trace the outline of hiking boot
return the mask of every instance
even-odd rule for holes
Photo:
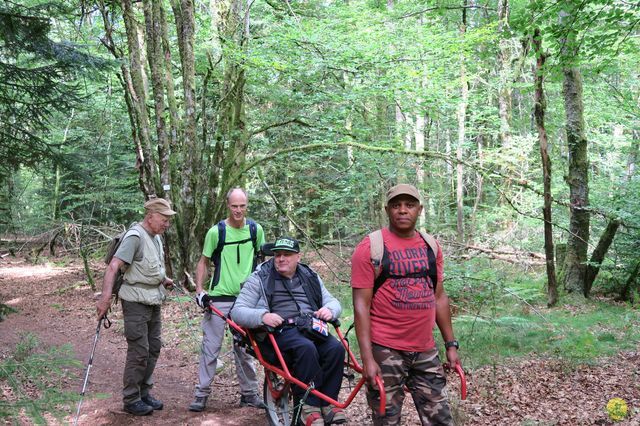
[[[347,422],[346,415],[342,409],[331,406],[327,406],[321,408],[323,418],[326,425],[337,424],[343,424]]]
[[[302,423],[306,426],[324,426],[325,422],[320,407],[312,406],[307,404],[303,404],[300,416]]]
[[[266,405],[262,399],[256,394],[251,394],[253,395],[242,395],[240,401],[240,406],[243,407],[247,406],[262,409],[267,408]]]
[[[142,401],[153,408],[153,410],[162,410],[163,408],[163,404],[161,400],[156,399],[150,395],[148,395],[141,398]]]
[[[130,414],[137,416],[143,416],[147,415],[152,414],[153,408],[141,400],[139,400],[132,403],[126,404],[124,406],[124,411]]]
[[[200,412],[204,410],[205,409],[208,397],[206,396],[196,396],[194,401],[189,405],[189,411]]]

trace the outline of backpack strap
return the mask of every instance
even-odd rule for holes
[[[374,267],[375,273],[376,279],[380,274],[382,272],[381,268],[381,264],[384,252],[384,245],[382,233],[382,230],[379,229],[369,234],[370,246],[370,253],[371,261]]]
[[[439,245],[438,245],[436,240],[432,235],[425,232],[421,230],[418,230],[423,239],[432,250],[433,250],[435,258],[439,257],[438,256],[439,250]]]
[[[221,254],[225,244],[226,234],[226,225],[225,220],[220,220],[216,225],[218,232],[218,241],[217,245],[212,254],[211,259],[213,263],[214,267],[214,273],[211,280],[209,284],[209,289],[213,289],[220,279]]]
[[[246,221],[249,226],[250,233],[250,237],[254,251],[252,270],[253,272],[257,268],[259,253],[259,249],[257,241],[257,226],[256,222],[251,219],[247,219]]]
[[[377,230],[369,234],[370,244],[370,255],[371,261],[374,267],[374,280],[373,295],[375,296],[376,292],[388,278],[392,277],[389,271],[390,260],[384,242],[382,234],[382,230]],[[437,265],[436,261],[439,251],[438,244],[433,236],[421,230],[417,230],[427,246],[428,270],[426,274],[410,274],[405,277],[415,277],[428,276],[431,280],[435,290],[437,283]]]
[[[314,311],[315,311],[322,307],[322,296],[319,277],[316,272],[312,270],[309,266],[303,263],[298,263],[298,271],[302,279],[302,283],[303,289]]]

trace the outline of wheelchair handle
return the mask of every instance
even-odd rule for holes
[[[375,376],[376,385],[378,386],[379,392],[379,414],[380,416],[384,416],[386,412],[386,394],[383,381],[382,380],[379,376]]]
[[[443,366],[446,370],[450,370],[453,369],[458,375],[460,379],[461,383],[460,390],[461,396],[461,400],[466,400],[467,394],[467,386],[465,374],[463,369],[460,364],[456,364],[455,367],[452,368],[449,363],[447,363],[443,364]]]

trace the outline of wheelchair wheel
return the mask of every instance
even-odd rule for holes
[[[264,401],[267,407],[266,410],[267,419],[270,426],[291,426],[293,417],[293,404],[291,400],[290,384],[284,381],[282,378],[271,372],[266,372],[271,382],[274,389],[281,391],[280,397],[275,399],[269,387],[269,382],[265,376],[263,391]]]

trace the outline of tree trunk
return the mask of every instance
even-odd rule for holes
[[[161,1],[144,0],[143,4],[145,20],[147,59],[151,73],[152,89],[153,93],[158,156],[159,160],[160,190],[159,194],[170,202],[173,198],[171,191],[172,183],[169,160],[171,153],[171,149],[167,132],[165,106],[164,100],[166,76],[165,72],[162,29],[164,16],[161,10]],[[172,226],[164,236],[164,243],[165,263],[168,275],[173,276],[173,266],[171,252],[172,243],[176,236],[176,228]]]
[[[172,56],[169,41],[166,14],[161,2],[159,2],[160,22],[160,26],[162,41],[163,59],[166,91],[168,108],[169,108],[170,128],[169,134],[170,140],[170,150],[178,153],[181,149],[179,133],[180,131],[180,123],[178,115],[178,108],[175,93],[175,87],[172,70]]]
[[[546,266],[547,278],[547,292],[548,300],[547,304],[550,308],[558,302],[558,293],[555,269],[552,216],[551,175],[551,161],[548,152],[548,146],[545,122],[546,101],[544,91],[544,67],[547,55],[542,50],[542,43],[540,31],[536,27],[533,37],[533,44],[537,59],[534,71],[535,88],[534,113],[538,135],[543,174],[543,182],[544,204],[543,210]]]
[[[463,198],[464,192],[463,183],[464,170],[462,162],[464,155],[464,146],[466,138],[466,118],[468,98],[468,85],[466,73],[465,56],[464,51],[461,55],[460,68],[461,98],[458,110],[458,142],[456,150],[456,157],[457,161],[456,170],[456,206],[457,218],[456,222],[457,228],[457,240],[460,244],[464,241],[463,204]],[[465,0],[464,5],[465,7],[462,12],[462,23],[460,28],[461,38],[464,39],[466,31],[466,9],[467,1]]]
[[[154,159],[152,153],[149,120],[146,105],[146,95],[144,79],[143,65],[138,33],[138,28],[131,0],[122,0],[123,14],[127,38],[127,42],[129,53],[131,84],[128,88],[131,98],[140,145],[141,150],[138,164],[144,188],[145,200],[157,193],[156,186],[154,182],[156,168]]]
[[[469,227],[470,231],[468,233],[467,240],[471,242],[474,240],[477,234],[477,214],[484,197],[483,188],[484,179],[482,173],[478,171],[475,173],[476,177],[476,186],[475,184],[476,193]],[[484,133],[477,136],[477,152],[478,168],[484,168],[484,143],[485,137]]]
[[[499,74],[498,100],[500,123],[500,139],[502,146],[509,146],[511,138],[511,131],[510,127],[512,111],[511,66],[511,57],[509,45],[509,38],[507,33],[509,29],[510,7],[509,0],[498,0],[498,32],[500,37],[498,54],[499,64],[500,65]]]
[[[104,3],[100,2],[99,7],[105,30],[105,36],[100,40],[103,44],[118,62],[120,62],[120,72],[118,78],[123,89],[123,94],[130,122],[131,134],[135,149],[136,157],[136,167],[138,170],[138,184],[142,193],[146,195],[148,192],[145,173],[142,166],[144,162],[144,157],[142,145],[140,138],[141,133],[138,128],[138,120],[134,100],[135,96],[132,81],[130,68],[126,65],[128,61],[125,59],[124,54],[120,47],[116,44],[113,38],[113,18],[109,15],[113,13]]]
[[[414,131],[415,149],[418,152],[423,152],[425,147],[425,116],[419,113],[416,115]],[[416,162],[416,174],[417,186],[420,188],[424,188],[425,180],[425,172],[421,162]],[[426,226],[426,214],[429,207],[423,207],[419,220],[422,227]],[[428,206],[427,191],[422,190],[423,198],[423,204]]]
[[[244,177],[237,174],[237,170],[243,170],[246,159],[249,136],[246,122],[245,109],[245,89],[246,78],[244,64],[237,58],[244,55],[228,55],[223,57],[224,71],[216,140],[222,147],[227,140],[223,162],[223,168],[219,194],[221,196],[234,186],[244,186]],[[249,34],[249,13],[243,9],[243,0],[230,0],[229,3],[218,2],[218,8],[221,18],[218,25],[218,31],[222,45],[230,44],[229,49],[235,52],[246,52]],[[222,217],[226,211],[223,203],[216,203],[213,211],[215,217]]]
[[[567,179],[570,190],[570,222],[569,229],[570,233],[568,237],[564,281],[565,289],[569,292],[578,291],[585,295],[585,274],[589,236],[590,214],[587,209],[589,204],[587,141],[584,131],[584,115],[582,80],[581,74],[576,66],[568,66],[564,71],[563,93],[564,97],[566,120],[566,134],[569,152],[569,169]]]
[[[640,261],[638,261],[627,279],[618,299],[616,300],[625,301],[629,301],[633,302],[633,288],[639,273],[640,273]]]
[[[198,190],[198,176],[204,172],[200,170],[200,150],[197,139],[196,122],[195,61],[194,49],[195,25],[194,4],[192,0],[172,0],[171,3],[177,28],[181,65],[183,91],[184,99],[184,114],[182,140],[182,159],[179,172],[182,178],[179,190],[179,198],[181,206],[180,215],[176,218],[179,243],[179,270],[181,274],[188,271],[192,265],[196,264],[198,250],[194,250],[191,246],[194,241],[199,241],[196,237],[197,215],[198,207],[196,201],[199,197]]]
[[[60,163],[56,163],[55,170],[55,182],[53,199],[52,212],[52,218],[55,222],[60,218],[60,189],[62,176]],[[63,133],[63,137],[60,146],[64,146],[66,143],[71,123],[74,117],[75,109],[71,108],[71,112]]]
[[[621,223],[621,219],[611,219],[608,223],[599,240],[598,244],[592,254],[586,271],[585,282],[585,297],[588,297],[594,281],[599,272],[601,263],[604,259],[609,248],[612,243]],[[635,143],[633,145],[627,161],[627,170],[623,184],[629,183],[633,177],[638,151],[638,135],[636,131],[633,134]]]
[[[604,259],[609,248],[613,241],[617,231],[621,223],[619,219],[609,220],[606,228],[602,234],[596,247],[592,253],[589,263],[586,268],[584,288],[584,296],[588,297],[594,281],[600,269],[601,264]]]
[[[144,0],[143,4],[144,10],[146,35],[147,59],[151,73],[151,77],[154,103],[155,121],[159,161],[159,167],[161,186],[161,190],[160,194],[166,199],[171,200],[171,194],[169,190],[171,186],[169,163],[170,149],[166,126],[165,105],[164,99],[165,95],[165,82],[163,52],[162,48],[161,13],[160,8],[162,2],[150,0]]]

